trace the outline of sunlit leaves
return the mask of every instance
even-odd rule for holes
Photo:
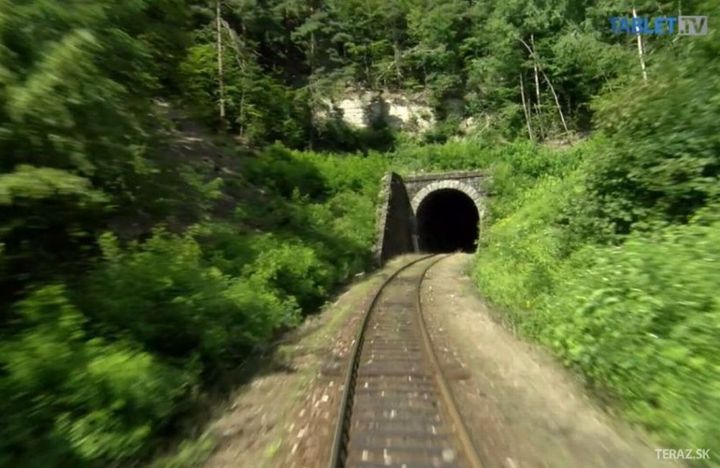
[[[0,454],[9,449],[30,456],[30,451],[38,451],[39,458],[48,457],[64,441],[72,449],[63,456],[78,460],[114,460],[139,452],[159,422],[172,414],[176,399],[188,391],[194,377],[159,363],[155,358],[123,342],[110,343],[101,339],[88,337],[85,330],[86,319],[67,299],[64,287],[50,286],[39,290],[18,305],[25,329],[18,335],[0,345],[0,362],[5,372],[0,383],[4,397],[1,403]]]
[[[53,198],[74,198],[79,206],[94,204],[100,204],[108,201],[106,196],[93,188],[88,180],[61,170],[49,168],[38,168],[30,166],[19,166],[15,172],[0,175],[0,206],[6,206]]]

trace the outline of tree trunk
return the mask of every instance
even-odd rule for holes
[[[539,64],[539,59],[536,52],[533,39],[531,34],[531,46],[521,39],[518,40],[524,45],[531,55],[535,69],[536,89],[539,97],[539,91],[538,78],[537,76],[538,70],[541,72],[549,87],[553,96],[563,127],[566,134],[569,132],[559,101],[557,94],[549,78]]]
[[[222,32],[221,3],[220,0],[216,0],[216,24],[217,46],[217,58],[218,80],[219,102],[219,109],[220,123],[223,128],[225,127],[225,120],[226,116],[225,109],[224,81],[223,72],[223,55]]]
[[[310,35],[310,41],[308,63],[309,61],[310,72],[308,80],[308,84],[310,108],[310,122],[308,144],[308,148],[311,152],[314,148],[315,128],[315,110],[317,105],[316,101],[314,81],[315,81],[315,77],[316,47],[317,47],[316,40],[315,31],[313,30]],[[312,6],[310,16],[315,15],[315,8]]]
[[[637,42],[639,58],[643,80],[647,81],[647,74],[645,62],[644,57],[644,49],[642,39],[639,29],[636,23],[636,29]],[[637,17],[636,9],[633,6],[632,11],[633,17],[636,21]]]
[[[544,139],[545,135],[544,127],[542,123],[541,102],[541,97],[539,81],[539,67],[534,50],[534,35],[531,34],[531,43],[532,45],[531,56],[533,60],[534,77],[535,85],[536,97],[535,110],[538,117],[538,124],[540,132],[540,136]]]
[[[550,89],[555,101],[556,105],[565,133],[569,133],[568,127],[565,120],[558,97],[548,77],[542,69],[541,71]]]
[[[539,106],[541,99],[539,81],[538,65],[535,54],[534,37],[531,33],[531,42],[532,46],[531,55],[533,59],[534,77],[535,81],[536,99],[536,106]]]
[[[364,50],[363,60],[364,62],[365,74],[368,85],[371,89],[374,87],[374,83],[372,79],[370,68],[371,67],[369,55],[369,46],[365,45]]]
[[[521,71],[520,76],[520,86],[521,96],[526,123],[529,136],[530,140],[534,141],[534,136],[532,132],[531,124],[530,119],[530,113],[527,104],[525,96],[523,75]]]
[[[240,49],[241,42],[236,33],[225,20],[221,20],[222,25],[225,29],[230,37],[230,45],[235,53],[236,62],[239,69],[241,78],[245,78],[245,64],[243,60],[242,50]],[[238,118],[240,125],[238,130],[240,138],[244,137],[245,122],[244,124],[245,94],[246,88],[243,83],[240,83],[241,87],[241,93],[238,112],[239,117]],[[242,26],[244,36],[244,22],[240,21]]]
[[[402,72],[401,68],[402,52],[399,42],[397,29],[394,29],[393,38],[394,60],[396,75],[398,82],[399,86],[402,82]]]

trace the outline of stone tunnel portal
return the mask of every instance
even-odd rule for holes
[[[428,174],[420,174],[403,177],[396,173],[387,173],[382,180],[378,210],[378,236],[373,251],[373,256],[377,264],[381,265],[392,257],[406,253],[423,251],[433,253],[461,251],[474,251],[478,238],[482,235],[480,225],[484,216],[486,199],[489,193],[483,188],[488,176],[481,171],[463,171]]]
[[[418,241],[421,251],[436,253],[459,251],[474,252],[478,235],[479,214],[477,206],[472,198],[462,191],[451,188],[445,188],[428,193],[419,204],[416,214]]]

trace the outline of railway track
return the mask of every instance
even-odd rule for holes
[[[420,295],[422,282],[429,268],[445,257],[429,255],[410,262],[399,269],[382,284],[368,307],[353,348],[346,377],[330,463],[330,468],[355,467],[404,467],[408,468],[453,467],[481,468],[481,464],[451,394],[425,328]]]

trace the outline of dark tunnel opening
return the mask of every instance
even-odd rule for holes
[[[419,246],[422,251],[436,253],[462,251],[473,253],[478,236],[479,213],[472,199],[463,192],[453,189],[444,189],[430,193],[419,205],[416,216],[419,239]]]

